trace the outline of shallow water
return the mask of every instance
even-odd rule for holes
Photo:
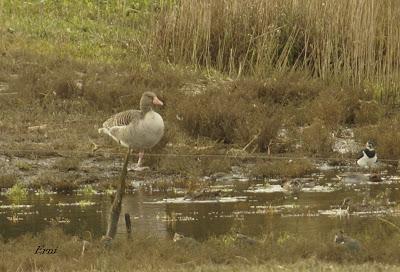
[[[398,179],[388,177],[381,183],[348,184],[333,179],[309,186],[305,185],[299,194],[291,194],[282,189],[280,185],[274,184],[274,180],[253,183],[245,190],[236,190],[226,184],[227,191],[221,197],[191,201],[183,198],[183,190],[176,190],[167,194],[144,192],[140,190],[125,196],[119,226],[119,235],[125,235],[124,213],[130,213],[134,230],[161,236],[172,236],[175,231],[200,240],[213,236],[238,231],[254,236],[261,236],[268,233],[292,233],[296,235],[327,235],[342,229],[351,234],[375,228],[383,223],[376,217],[381,217],[394,221],[400,214],[400,184]],[[7,239],[27,233],[36,233],[53,226],[61,226],[68,234],[81,235],[85,231],[89,231],[96,237],[103,235],[106,230],[108,213],[111,203],[109,195],[101,194],[87,195],[71,194],[73,195],[58,194],[36,195],[32,193],[26,199],[17,205],[12,203],[4,194],[0,196],[0,235]],[[351,197],[350,210],[338,207],[345,197]],[[308,177],[308,180],[318,180],[318,177]],[[368,201],[362,205],[363,199]]]

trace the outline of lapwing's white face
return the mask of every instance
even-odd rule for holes
[[[366,148],[370,150],[374,150],[374,147],[372,143],[371,142],[367,142],[366,144]]]

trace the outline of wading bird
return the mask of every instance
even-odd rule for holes
[[[142,161],[145,149],[153,148],[161,139],[164,133],[164,123],[162,117],[156,112],[152,110],[154,105],[162,106],[164,102],[160,101],[154,92],[144,92],[140,101],[140,110],[128,110],[115,114],[103,123],[103,127],[98,130],[99,133],[104,133],[108,135],[121,145],[128,148],[127,159],[132,148],[139,151],[139,158],[137,164],[131,169],[138,171],[145,169],[147,167],[142,167]]]
[[[370,141],[369,140],[366,144],[366,148],[362,150],[359,157],[358,156],[357,164],[362,167],[368,168],[374,166],[377,161],[377,155],[372,142]]]

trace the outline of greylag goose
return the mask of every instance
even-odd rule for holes
[[[144,154],[144,150],[151,148],[157,144],[161,139],[164,133],[164,123],[162,117],[152,109],[153,105],[163,106],[163,102],[159,100],[155,93],[151,92],[144,92],[140,101],[140,110],[128,110],[115,114],[103,123],[103,127],[99,129],[99,133],[104,133],[108,135],[121,145],[128,148],[128,153],[132,149],[139,150],[139,158],[137,164],[132,170],[142,170],[146,167],[141,167],[142,161]]]
[[[374,166],[377,161],[377,155],[373,145],[372,142],[368,141],[366,144],[366,148],[362,150],[359,157],[358,156],[357,164],[362,167],[370,167]]]

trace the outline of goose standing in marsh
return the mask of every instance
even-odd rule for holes
[[[128,155],[131,149],[135,149],[139,151],[139,159],[133,170],[139,171],[144,169],[147,167],[142,167],[142,161],[144,154],[144,150],[151,148],[157,144],[161,139],[164,133],[164,123],[162,117],[157,112],[153,111],[153,106],[162,106],[164,102],[160,101],[154,92],[144,92],[140,101],[140,110],[128,110],[115,114],[103,123],[103,127],[99,129],[99,133],[104,133],[108,135],[121,145],[128,148]]]
[[[368,141],[366,144],[366,148],[361,151],[359,158],[358,156],[357,164],[362,167],[368,168],[374,166],[377,161],[377,155],[373,145],[371,141]]]

